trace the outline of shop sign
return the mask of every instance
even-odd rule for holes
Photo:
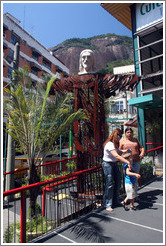
[[[140,3],[136,4],[136,29],[137,31],[146,27],[152,24],[156,23],[161,20],[162,20],[163,16],[163,3],[159,2],[161,3]]]

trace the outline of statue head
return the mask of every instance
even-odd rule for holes
[[[95,58],[94,53],[93,51],[89,49],[87,49],[83,50],[80,54],[79,67],[79,73],[77,74],[95,73]]]

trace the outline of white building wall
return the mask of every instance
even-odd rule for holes
[[[113,68],[113,73],[116,74],[124,74],[135,73],[135,69],[134,65],[127,65],[125,66],[117,67]]]

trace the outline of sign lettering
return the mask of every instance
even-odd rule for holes
[[[161,2],[159,3],[137,3],[136,6],[136,29],[137,31],[152,24],[154,24],[163,19],[163,3]]]
[[[143,3],[142,5],[141,3],[140,9],[140,13],[141,15],[145,15],[145,14],[150,12],[156,8],[161,6],[164,4],[162,3],[151,3],[147,4]]]

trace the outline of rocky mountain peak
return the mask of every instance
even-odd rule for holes
[[[54,55],[58,58],[69,68],[70,74],[71,75],[78,73],[79,65],[79,57],[82,50],[87,49],[91,49],[94,51],[96,59],[96,70],[98,71],[101,69],[106,67],[109,62],[112,62],[118,60],[129,60],[127,59],[133,60],[133,53],[132,38],[126,36],[122,36],[113,34],[108,34],[106,35],[101,35],[85,39],[75,38],[69,39],[58,45],[50,48],[49,50],[53,52]]]

